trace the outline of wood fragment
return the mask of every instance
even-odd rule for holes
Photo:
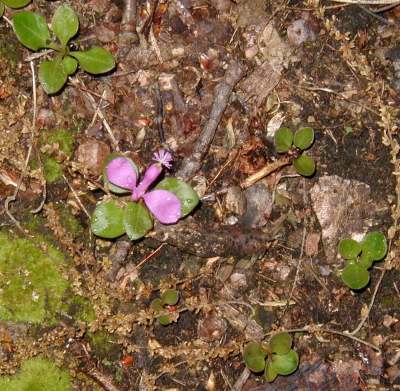
[[[222,81],[215,87],[215,97],[208,120],[203,129],[195,145],[192,155],[183,161],[181,168],[177,171],[177,176],[187,180],[194,176],[196,172],[200,170],[204,156],[206,155],[214,138],[217,127],[227,106],[234,87],[244,75],[245,71],[245,67],[241,63],[236,61],[229,64],[228,68]]]

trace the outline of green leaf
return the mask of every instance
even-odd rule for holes
[[[357,290],[365,287],[368,283],[370,278],[369,273],[365,268],[356,263],[357,264],[348,264],[342,272],[341,277],[343,281],[346,285],[352,289]]]
[[[362,254],[367,257],[374,261],[378,261],[384,258],[387,252],[387,244],[386,239],[383,233],[379,232],[369,232],[364,238],[361,243],[362,250]]]
[[[142,238],[148,232],[152,229],[153,225],[153,221],[151,216],[148,210],[142,203],[134,202],[129,202],[124,211],[124,225],[126,232],[128,236],[131,240],[136,240]]]
[[[350,239],[344,239],[339,242],[338,250],[343,259],[353,259],[357,257],[361,252],[361,245],[357,241]]]
[[[124,217],[124,209],[118,206],[115,201],[107,201],[97,205],[91,219],[91,228],[93,233],[98,236],[104,238],[111,239],[119,237],[125,233],[125,228],[123,223]]]
[[[158,320],[161,325],[166,326],[172,323],[171,319],[170,319],[169,315],[163,315],[159,317],[158,316]]]
[[[298,353],[293,350],[290,350],[289,353],[282,355],[276,354],[272,355],[272,360],[271,365],[273,370],[277,372],[280,375],[289,375],[294,372],[297,368],[299,363],[299,358]]]
[[[308,149],[313,144],[314,140],[314,132],[312,128],[308,127],[304,127],[297,130],[294,136],[294,145],[298,148],[302,150]]]
[[[273,367],[270,360],[268,360],[265,368],[264,375],[265,379],[269,382],[273,382],[276,378],[278,375],[278,374]]]
[[[38,76],[41,84],[47,94],[53,94],[58,92],[65,84],[67,80],[68,76],[64,69],[61,59],[57,59],[53,60],[45,60],[40,63],[39,68]]]
[[[31,0],[1,0],[1,2],[5,4],[7,6],[14,9],[19,8],[21,8],[27,5]]]
[[[151,302],[150,306],[153,311],[157,313],[163,311],[163,306],[160,298],[156,298]]]
[[[59,40],[61,44],[65,47],[70,39],[78,32],[79,25],[79,21],[77,16],[73,9],[67,4],[63,4],[58,7],[53,16],[51,24],[51,28]]]
[[[5,5],[4,4],[0,2],[0,17],[2,17],[4,13],[5,9]]]
[[[279,153],[284,153],[288,151],[292,146],[293,142],[293,133],[290,129],[286,127],[282,127],[275,132],[274,140],[276,151]]]
[[[104,49],[100,47],[94,47],[86,51],[80,51],[70,52],[70,55],[77,59],[79,63],[81,68],[85,71],[89,73],[95,74],[99,74],[107,72],[111,70],[115,67],[115,63],[114,58],[111,53]]]
[[[265,358],[267,354],[262,348],[260,343],[254,342],[249,342],[244,349],[243,355],[246,367],[252,371],[257,373],[264,371],[265,365]]]
[[[293,340],[289,333],[284,332],[275,335],[272,337],[269,343],[270,349],[272,353],[282,354],[286,354],[290,351],[292,344]]]
[[[106,158],[103,165],[103,181],[105,185],[105,187],[111,191],[113,193],[122,195],[123,194],[129,194],[131,191],[127,189],[123,188],[120,187],[113,184],[108,180],[105,169],[109,162],[114,159],[118,157],[123,157],[128,160],[131,164],[137,175],[138,178],[139,176],[139,171],[135,163],[129,158],[119,153],[115,152],[114,152],[109,155]]]
[[[178,303],[179,299],[179,292],[176,290],[172,289],[168,289],[163,293],[161,297],[161,301],[163,305],[175,305]]]
[[[314,174],[315,170],[315,165],[314,160],[310,157],[306,155],[303,154],[293,161],[293,164],[296,170],[300,175],[305,176],[311,176]]]
[[[372,266],[374,261],[367,255],[362,253],[359,259],[358,264],[367,270]]]
[[[65,56],[62,61],[62,65],[64,69],[64,72],[68,75],[72,75],[76,71],[78,64],[77,60],[76,59],[69,56]]]
[[[199,202],[199,198],[197,194],[190,185],[183,181],[176,178],[164,178],[156,187],[156,189],[160,189],[167,190],[171,192],[176,195],[181,202],[181,209],[182,217],[187,215],[196,207]]]
[[[15,33],[20,42],[25,46],[32,50],[36,51],[42,48],[49,47],[50,41],[50,34],[44,17],[40,15],[30,12],[21,12],[16,14],[13,18],[13,25]]]

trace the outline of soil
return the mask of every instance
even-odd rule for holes
[[[114,55],[118,64],[113,71],[96,77],[78,70],[59,93],[48,97],[36,77],[41,56],[28,61],[32,53],[18,42],[11,26],[2,18],[0,25],[0,235],[0,286],[0,374],[9,380],[25,360],[41,355],[69,373],[71,389],[78,390],[362,390],[390,390],[400,388],[400,308],[398,220],[400,216],[398,113],[400,82],[398,49],[400,5],[377,11],[373,6],[313,1],[188,0],[70,1],[80,20],[79,34],[72,40],[74,47],[102,46]],[[102,175],[104,161],[111,152],[125,153],[143,170],[159,147],[170,150],[175,162],[168,175],[183,178],[194,187],[202,201],[188,217],[171,226],[158,225],[143,239],[132,242],[125,235],[112,241],[95,237],[90,229],[90,215],[105,196]],[[268,341],[275,332],[290,331],[301,362],[297,371],[267,384],[263,376],[247,371],[241,352],[248,341]],[[369,269],[370,282],[363,290],[351,291],[339,276],[345,264],[336,251],[339,240],[348,237],[359,239],[369,231],[382,231],[390,244],[386,258]],[[316,162],[316,173],[308,178],[296,174],[290,154],[277,154],[273,144],[274,131],[283,126],[296,130],[305,126],[314,128],[315,141],[307,153]],[[32,244],[45,261],[54,260],[54,275],[28,283],[28,288],[17,279],[36,258],[16,254],[30,254]],[[169,309],[172,322],[164,327],[149,305],[167,289],[179,290],[179,302]],[[37,0],[23,9],[41,13],[49,21],[61,2]],[[56,292],[63,299],[53,299],[51,281],[61,281],[64,287]],[[19,315],[26,295],[19,290],[29,289],[26,315]],[[246,182],[266,167],[272,167],[264,177]],[[31,304],[43,306],[31,321]],[[8,20],[19,10],[5,9]],[[11,305],[7,291],[16,298]]]

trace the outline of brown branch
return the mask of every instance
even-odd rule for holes
[[[244,66],[238,62],[230,63],[223,79],[215,88],[215,97],[208,120],[203,129],[195,145],[192,155],[183,161],[177,175],[187,180],[191,178],[201,168],[202,160],[207,153],[215,135],[215,133],[223,114],[228,104],[230,96],[235,86],[242,77],[244,76],[245,70]]]
[[[136,0],[124,0],[124,6],[121,24],[121,30],[127,32],[136,32],[136,16],[137,12],[136,11],[137,7]]]

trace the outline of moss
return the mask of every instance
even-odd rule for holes
[[[19,44],[17,40],[13,38],[10,38],[10,34],[5,35],[1,33],[0,38],[0,57],[7,59],[9,63],[9,65],[15,68],[20,60],[21,60],[21,56],[19,51],[18,50],[18,46]]]
[[[55,364],[46,359],[39,357],[26,360],[22,363],[20,371],[15,376],[4,376],[0,377],[0,391],[43,391],[47,390],[56,391],[68,391],[72,390],[69,373],[67,371],[59,369]]]
[[[104,330],[99,330],[93,333],[89,332],[87,335],[90,341],[90,345],[95,355],[100,359],[106,359],[109,361],[117,360],[120,355],[120,347],[116,342],[115,337]]]
[[[60,222],[65,229],[75,237],[83,236],[84,230],[82,226],[78,220],[64,204],[57,204],[56,207],[60,217]]]
[[[46,157],[43,166],[45,180],[49,183],[53,183],[61,179],[63,174],[63,172],[61,164],[56,161],[55,158],[51,157]]]
[[[67,157],[71,157],[73,152],[74,141],[74,137],[72,131],[67,129],[60,129],[53,131],[49,132],[45,132],[44,138],[43,139],[42,144],[52,145],[57,143],[60,151],[64,153]]]
[[[81,296],[76,295],[71,298],[65,305],[65,312],[75,320],[82,321],[88,323],[93,322],[96,318],[95,312],[89,300]]]
[[[4,320],[11,320],[19,322],[45,323],[50,325],[56,323],[56,314],[60,310],[64,293],[69,284],[61,275],[60,269],[65,261],[61,253],[50,245],[46,244],[47,250],[45,255],[32,241],[24,239],[12,239],[6,234],[0,231],[0,318]]]

